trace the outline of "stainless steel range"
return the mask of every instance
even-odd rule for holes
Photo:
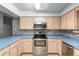
[[[48,54],[48,48],[47,44],[48,46],[47,41],[46,31],[45,27],[46,29],[46,24],[45,23],[43,24],[38,24],[40,25],[36,24],[34,26],[35,30],[33,40],[34,38],[33,43],[33,55],[42,56],[44,56]]]

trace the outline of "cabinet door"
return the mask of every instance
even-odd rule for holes
[[[17,43],[15,43],[11,45],[10,48],[10,56],[17,56]]]
[[[62,51],[63,52],[62,55],[65,56],[73,56],[73,48],[69,45],[63,42]]]
[[[57,39],[58,43],[57,42],[58,46],[58,53],[61,57],[62,55],[62,43],[63,41],[59,39]]]
[[[62,55],[62,40],[56,39],[48,39],[48,53],[55,53],[60,55],[61,57]]]
[[[32,39],[23,39],[23,53],[32,53]]]
[[[53,29],[60,29],[60,17],[53,17]]]
[[[63,42],[62,47],[62,53],[63,51],[62,55],[64,56],[68,56],[67,55],[68,48],[67,45]]]
[[[20,17],[20,29],[25,29],[26,27],[26,21],[27,23],[26,17]]]
[[[79,6],[75,8],[75,21],[77,22],[77,26],[76,26],[78,30],[79,28]]]
[[[27,24],[26,25],[27,29],[33,29],[33,17],[26,17],[27,19],[26,18],[27,22],[26,21]]]
[[[61,16],[61,29],[66,29],[66,15],[62,15],[64,16]]]
[[[6,48],[0,51],[0,56],[9,56],[9,48],[10,47]]]
[[[21,16],[20,19],[20,29],[33,29],[33,23],[34,17],[29,17]]]
[[[48,53],[58,53],[58,42],[56,40],[52,39],[48,39]]]
[[[17,47],[18,51],[17,49],[18,53],[18,57],[19,56],[22,54],[23,50],[23,40],[19,40],[17,43]]]
[[[53,17],[49,16],[47,18],[47,29],[53,29]]]
[[[75,17],[74,10],[70,11],[70,12],[66,14],[66,29],[76,29],[77,24],[77,20],[76,22]]]
[[[74,50],[74,54],[73,52],[74,56],[79,56],[79,50],[75,49]]]

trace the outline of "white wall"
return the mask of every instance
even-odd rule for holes
[[[75,3],[70,5],[69,6],[64,8],[61,13],[61,15],[63,15],[69,11],[73,9],[78,6],[79,6],[79,3]]]
[[[4,3],[6,4],[2,3],[0,7],[0,11],[2,11],[6,13],[16,17],[17,15],[17,17],[20,16],[60,16],[66,13],[75,7],[79,5],[78,3],[73,3],[66,7],[64,7],[64,9],[59,12],[44,12],[46,11],[42,12],[37,12],[39,11],[35,12],[37,11],[33,12],[22,12],[20,11],[11,4]],[[3,8],[4,7],[6,8]]]

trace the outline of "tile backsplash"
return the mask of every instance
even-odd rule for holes
[[[59,31],[66,36],[77,38],[79,38],[79,31],[77,30],[61,30],[63,31]]]
[[[32,30],[20,30],[19,34],[33,34],[35,32]]]

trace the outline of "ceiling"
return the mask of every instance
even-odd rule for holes
[[[35,3],[3,3],[1,4],[0,5],[0,11],[10,14],[11,16],[13,13],[13,17],[14,16],[18,15],[16,16],[60,16],[64,14],[74,8],[79,5],[79,4],[75,3],[41,3],[40,8],[38,11],[35,7]],[[11,12],[9,12],[9,11],[10,11]],[[16,14],[17,15],[15,15],[15,14]],[[7,11],[8,11],[8,12],[7,12]]]
[[[53,12],[60,12],[63,8],[68,6],[70,3],[41,3],[40,5],[40,9],[38,10],[36,10],[35,5],[34,3],[13,3],[13,4],[18,10],[22,12],[31,11],[40,11]]]

